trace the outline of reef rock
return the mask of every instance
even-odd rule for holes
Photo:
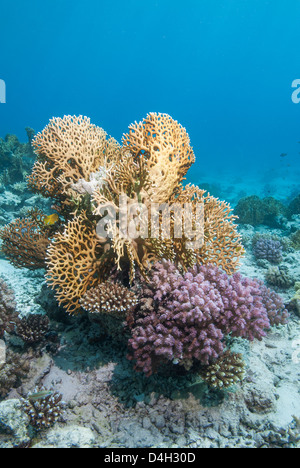
[[[84,427],[74,425],[62,428],[60,427],[53,428],[51,431],[47,432],[46,437],[40,442],[34,445],[32,448],[92,448],[94,444],[95,440],[94,434],[91,429]]]
[[[0,403],[0,448],[16,448],[26,446],[30,441],[29,433],[28,432],[29,420],[27,416],[22,409],[22,405],[19,399],[11,399],[9,400],[5,400]]]

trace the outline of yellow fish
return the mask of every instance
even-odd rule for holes
[[[50,226],[55,224],[59,219],[59,216],[55,213],[54,213],[50,215],[45,217],[43,221],[45,225],[50,225]]]

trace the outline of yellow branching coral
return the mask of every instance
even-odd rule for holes
[[[37,134],[32,143],[34,149],[37,155],[37,160],[28,181],[30,188],[41,193],[45,196],[57,199],[61,202],[68,203],[69,192],[70,186],[82,179],[88,181],[90,174],[97,171],[103,165],[111,164],[117,153],[120,147],[114,138],[107,139],[107,134],[102,128],[92,125],[89,118],[80,116],[66,116],[62,118],[53,118],[41,133]]]
[[[3,242],[1,248],[3,253],[15,267],[33,269],[45,268],[45,261],[46,251],[50,241],[46,230],[42,230],[39,222],[34,217],[22,218],[18,218],[3,228],[0,232],[0,237]]]
[[[191,258],[191,261],[195,263],[196,259],[200,264],[213,264],[222,268],[226,273],[231,274],[237,269],[240,257],[245,252],[241,243],[241,238],[237,231],[237,226],[233,223],[237,217],[232,214],[232,210],[229,204],[214,197],[204,191],[193,185],[188,185],[184,187],[180,186],[172,198],[170,202],[181,204],[183,207],[185,203],[199,204],[203,203],[204,208],[203,225],[204,242],[202,247],[192,252],[185,249],[185,238],[177,240],[177,252],[179,256],[183,256],[180,263],[185,264],[184,257]]]
[[[145,119],[141,122],[132,124],[129,128],[129,133],[122,136],[123,147],[131,153],[136,161],[143,160],[147,166],[151,179],[155,186],[152,201],[160,202],[165,201],[172,194],[179,182],[181,182],[186,174],[188,169],[195,162],[195,157],[192,149],[190,145],[190,139],[185,129],[176,121],[166,114],[149,113]]]
[[[83,117],[68,116],[52,119],[45,129],[35,137],[33,145],[38,158],[28,183],[32,188],[55,201],[55,208],[68,222],[63,232],[57,232],[47,252],[48,282],[55,289],[58,301],[65,306],[70,313],[76,313],[80,307],[80,300],[88,290],[105,280],[114,266],[128,274],[130,283],[134,282],[136,269],[145,277],[154,262],[165,258],[186,269],[197,262],[214,264],[221,267],[229,274],[235,270],[243,250],[229,205],[190,185],[183,187],[182,182],[195,159],[188,134],[184,128],[167,114],[150,113],[141,122],[132,124],[122,139],[122,147],[112,138],[108,139],[104,130],[91,124],[90,119]],[[192,242],[185,223],[179,236],[177,224],[183,221],[182,214],[175,213],[175,204],[182,213],[188,203],[190,207],[188,222],[196,242]],[[98,226],[113,212],[115,217],[108,221],[104,233]],[[156,227],[153,235],[153,216],[154,211]],[[199,204],[202,208],[202,219],[199,220]],[[168,221],[166,225],[164,211],[166,206]],[[120,197],[125,199],[125,205],[120,201]]]
[[[98,240],[95,231],[90,225],[84,212],[67,224],[63,233],[60,233],[54,237],[48,249],[46,258],[48,271],[46,277],[47,283],[55,290],[57,299],[60,305],[63,305],[69,313],[77,313],[80,308],[79,301],[88,289],[96,284],[99,280],[99,267],[97,253]]]
[[[118,215],[115,226],[111,228],[112,240],[110,244],[118,268],[122,269],[121,263],[127,260],[130,266],[130,280],[134,279],[135,265],[145,275],[148,267],[155,261],[166,258],[186,268],[193,265],[197,260],[201,263],[212,263],[221,267],[228,273],[234,273],[243,250],[231,210],[229,205],[209,195],[205,195],[205,191],[190,185],[183,187],[180,182],[194,159],[193,152],[189,144],[189,138],[185,130],[175,121],[165,114],[150,114],[141,123],[132,125],[128,134],[123,136],[124,147],[121,160],[117,163],[106,179],[106,185],[94,191],[92,198],[95,216],[102,216],[105,208],[112,206]],[[122,226],[122,214],[119,205],[119,197],[122,193],[127,197],[127,213],[138,204],[142,204],[148,213],[148,218],[135,213],[135,222],[139,221],[139,228],[143,235],[132,238]],[[189,247],[189,237],[183,228],[181,237],[176,235],[176,224],[178,220],[171,208],[178,205],[184,211],[186,204],[191,204],[190,226],[198,241],[198,246]],[[156,209],[165,204],[170,208],[169,237],[163,230],[162,212],[158,216],[159,234],[153,237],[150,212],[156,203]],[[198,211],[199,205],[203,205],[202,221],[203,225],[201,230]]]

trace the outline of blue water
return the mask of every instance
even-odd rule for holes
[[[16,133],[21,140],[26,140],[25,127],[29,126],[40,132],[51,117],[69,114],[81,114],[89,116],[93,123],[102,127],[119,141],[131,122],[141,120],[149,111],[168,113],[186,127],[197,157],[197,163],[190,171],[190,180],[196,180],[205,173],[214,173],[225,167],[232,174],[246,174],[264,169],[284,171],[286,177],[293,176],[300,170],[300,105],[292,102],[292,81],[300,78],[299,50],[300,36],[299,20],[300,4],[299,0],[149,0],[145,2],[138,0],[43,0],[15,0],[1,4],[0,51],[0,78],[6,82],[7,104],[0,104],[0,136],[10,133]],[[287,157],[280,157],[280,153],[287,153]]]

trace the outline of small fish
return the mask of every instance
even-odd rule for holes
[[[43,221],[45,225],[49,225],[51,226],[55,224],[59,220],[59,216],[55,213],[54,213],[50,215],[45,217]]]
[[[281,152],[280,157],[284,157],[287,156],[287,153],[282,153]]]
[[[46,391],[42,391],[38,392],[28,395],[28,399],[32,401],[36,401],[44,399],[49,396],[51,396],[53,392],[45,390]]]

